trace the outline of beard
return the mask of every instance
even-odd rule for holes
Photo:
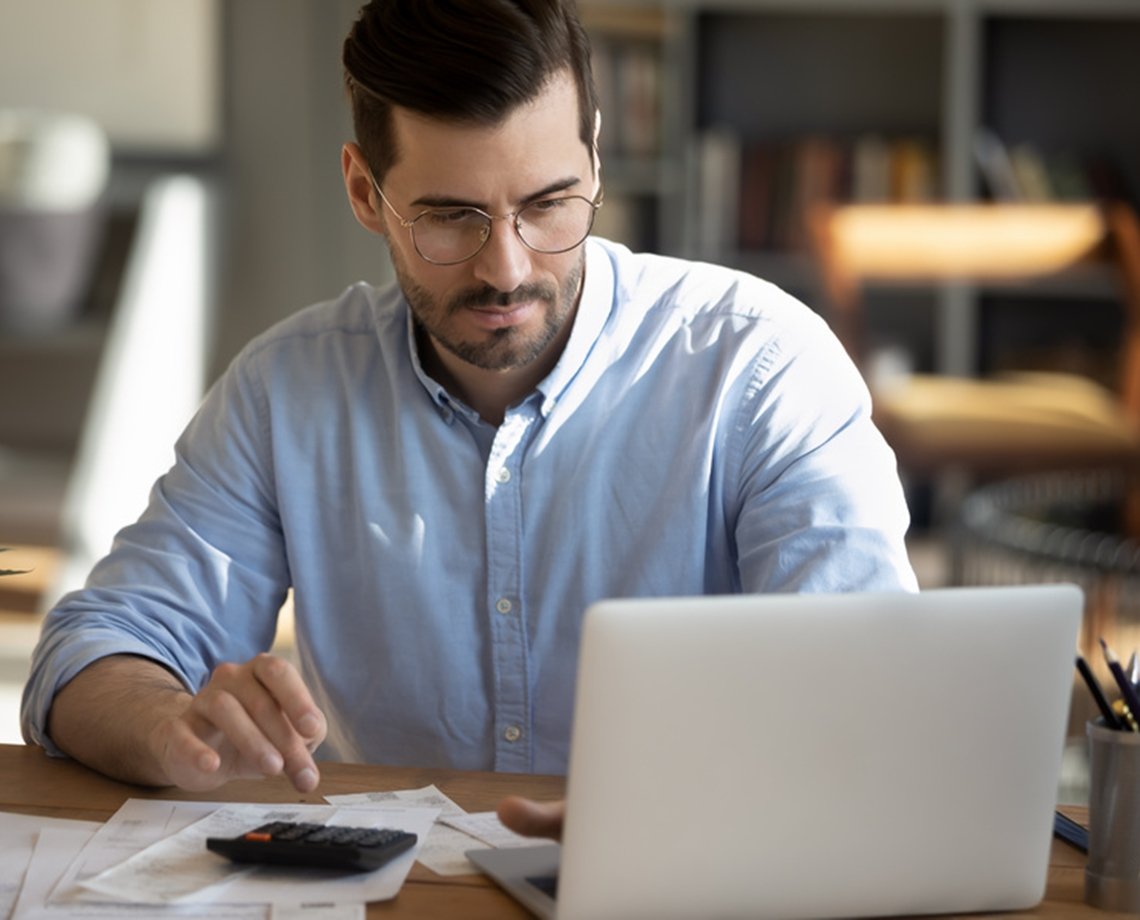
[[[525,367],[541,357],[571,319],[576,307],[585,265],[585,249],[559,286],[552,282],[525,284],[509,292],[500,291],[488,285],[481,285],[461,291],[445,301],[441,301],[425,287],[415,282],[402,264],[393,247],[389,246],[397,279],[408,302],[415,322],[438,344],[466,363],[485,370],[501,371]],[[459,318],[467,309],[485,307],[505,308],[531,300],[543,305],[541,325],[536,329],[515,326],[482,332],[475,338],[464,338]]]

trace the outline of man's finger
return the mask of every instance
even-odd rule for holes
[[[319,744],[325,737],[327,727],[323,714],[313,700],[297,669],[286,660],[269,654],[260,654],[251,663],[254,674],[261,685],[265,687],[291,725],[304,739],[306,746]]]
[[[500,802],[497,811],[498,817],[506,827],[524,836],[561,838],[565,813],[565,800],[550,802],[540,802],[518,796],[508,796]]]
[[[283,770],[286,755],[282,749],[295,743],[296,736],[268,693],[255,681],[250,680],[244,684],[232,683],[228,687],[222,682],[211,682],[195,697],[189,711],[193,727],[203,739],[212,742],[217,749],[226,744],[237,753],[233,771],[238,775],[258,774],[275,775]]]
[[[283,757],[283,769],[298,790],[304,792],[312,791],[319,784],[319,772],[311,755],[327,734],[327,726],[323,714],[315,704],[308,690],[296,669],[285,660],[271,655],[260,655],[251,662],[253,674],[272,702],[272,708],[256,713],[257,720]],[[259,698],[258,705],[266,705]]]
[[[187,719],[179,718],[165,723],[161,729],[160,746],[160,761],[170,782],[179,787],[192,791],[207,791],[217,788],[230,778],[228,773],[222,770],[222,757],[212,746],[196,734]]]

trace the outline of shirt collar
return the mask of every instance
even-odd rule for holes
[[[423,367],[416,338],[416,326],[406,299],[401,295],[404,305],[405,336],[410,359],[415,374],[438,408],[445,421],[450,423],[456,413],[460,413],[471,421],[478,421],[478,413],[460,400],[451,396],[446,389],[429,375]]]
[[[573,328],[561,357],[550,373],[536,387],[544,398],[544,413],[548,412],[553,404],[581,369],[611,314],[614,304],[614,269],[603,247],[592,237],[586,243],[585,274]]]
[[[552,371],[536,386],[543,399],[542,411],[545,415],[552,409],[555,402],[584,364],[613,309],[614,299],[614,270],[606,251],[592,237],[585,242],[585,267],[582,288],[572,330],[564,351]],[[421,363],[411,311],[405,299],[405,332],[409,353],[415,373],[433,400],[449,421],[452,413],[459,412],[473,420],[478,420],[478,413],[459,400],[450,396],[444,388],[427,374]]]

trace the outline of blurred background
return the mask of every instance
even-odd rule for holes
[[[16,740],[16,698],[42,610],[78,582],[119,526],[139,514],[153,480],[172,462],[172,444],[208,385],[248,339],[280,318],[361,278],[383,283],[389,271],[383,247],[356,225],[345,202],[339,167],[339,147],[352,134],[341,86],[340,46],[359,5],[355,0],[48,0],[0,4],[0,543],[0,567],[33,571],[0,580],[0,740]]]
[[[804,300],[834,325],[874,392],[877,418],[898,454],[915,521],[911,550],[923,584],[1077,580],[1090,598],[1083,643],[1109,634],[1127,656],[1138,602],[1133,473],[1140,446],[1140,246],[1134,216],[1140,190],[1140,125],[1133,96],[1140,79],[1140,2],[1120,0],[582,0],[603,108],[602,152],[606,199],[595,231],[638,248],[726,263],[766,277]],[[39,0],[0,5],[0,536],[2,566],[34,571],[0,580],[2,679],[19,688],[40,613],[106,549],[114,530],[139,513],[152,480],[171,462],[171,444],[211,381],[249,338],[286,315],[361,278],[381,284],[392,276],[382,244],[357,226],[343,198],[338,149],[352,134],[341,85],[340,47],[359,0]],[[4,704],[0,740],[14,740],[14,704]]]

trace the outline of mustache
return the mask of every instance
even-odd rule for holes
[[[523,285],[511,291],[504,292],[485,285],[462,292],[451,299],[448,306],[449,312],[453,313],[472,308],[506,308],[515,304],[536,300],[541,300],[553,303],[558,294],[551,285],[536,283]]]

